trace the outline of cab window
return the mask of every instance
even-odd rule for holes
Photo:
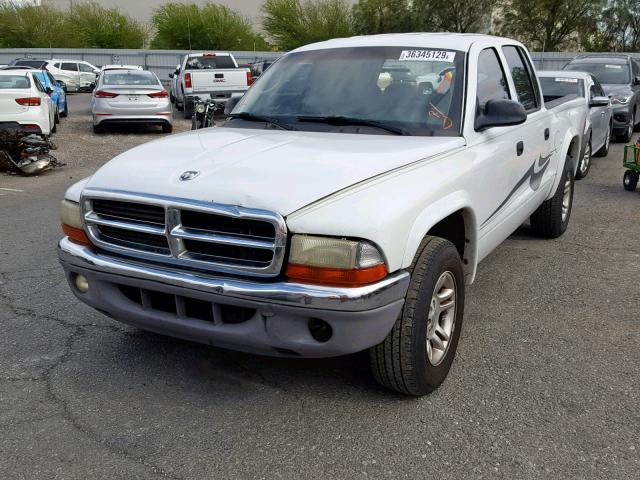
[[[72,71],[77,72],[77,64],[75,63],[62,63],[61,65],[61,69],[67,71]]]
[[[480,53],[478,61],[478,76],[476,106],[476,117],[483,112],[487,102],[490,100],[510,99],[507,81],[496,51],[492,48],[487,48]]]
[[[502,49],[504,55],[514,83],[518,99],[527,112],[533,111],[539,108],[539,96],[537,92],[537,85],[532,71],[520,50],[514,46],[505,46]]]

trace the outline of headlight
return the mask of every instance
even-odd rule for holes
[[[200,114],[204,113],[206,108],[204,104],[198,104],[195,109],[197,113],[201,113]]]
[[[62,228],[63,232],[74,242],[84,245],[91,245],[91,244],[83,229],[81,218],[80,205],[77,203],[64,199],[61,204],[61,215],[60,213]]]
[[[614,104],[619,104],[624,105],[629,103],[633,95],[613,95],[611,98],[611,103]]]
[[[349,286],[355,287],[375,282],[385,277],[388,273],[382,254],[371,242],[326,237],[303,235],[294,235],[292,238],[287,275],[290,279],[317,284]]]

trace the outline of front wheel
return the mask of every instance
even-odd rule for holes
[[[574,175],[572,170],[570,157],[566,158],[561,180],[553,197],[543,203],[530,217],[531,225],[533,232],[541,237],[550,238],[556,238],[561,236],[566,230],[568,226],[572,210],[574,187]]]
[[[632,138],[634,127],[634,123],[633,119],[631,119],[628,124],[625,128],[625,130],[623,134],[617,137],[618,141],[624,143],[628,143]],[[634,115],[635,117],[635,112]]]
[[[427,237],[422,250],[412,269],[411,282],[407,293],[403,310],[391,331],[382,343],[370,349],[370,359],[372,372],[376,380],[382,385],[397,392],[413,396],[422,396],[434,390],[444,381],[451,367],[455,355],[463,321],[465,288],[462,262],[459,253],[451,242],[438,237]]]
[[[626,190],[631,191],[635,190],[638,183],[639,177],[639,173],[630,170],[626,170],[624,174],[623,181],[623,185]]]

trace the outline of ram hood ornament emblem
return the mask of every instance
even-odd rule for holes
[[[185,171],[185,172],[181,174],[179,178],[181,182],[182,181],[189,181],[194,179],[201,174],[200,173],[199,171]]]

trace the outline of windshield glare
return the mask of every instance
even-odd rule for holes
[[[153,86],[157,86],[159,84],[155,76],[149,72],[123,72],[115,70],[105,72],[103,83],[105,85],[130,85]]]
[[[630,77],[629,66],[626,64],[589,63],[576,63],[574,64],[570,64],[565,67],[565,70],[576,71],[581,71],[590,73],[602,84],[630,84]]]
[[[270,117],[293,125],[300,130],[336,130],[335,126],[303,123],[299,117],[344,117],[376,122],[398,128],[411,135],[440,136],[459,136],[464,80],[464,53],[460,51],[404,47],[357,47],[320,50],[292,53],[273,64],[239,102],[233,113],[244,113]],[[365,133],[386,133],[381,131],[367,127]]]

